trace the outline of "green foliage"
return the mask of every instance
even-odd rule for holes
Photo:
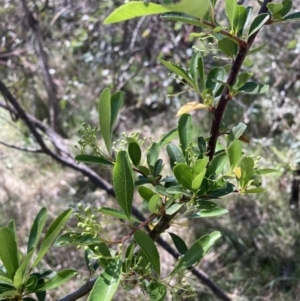
[[[0,228],[0,238],[1,242],[0,249],[0,259],[3,265],[0,271],[0,299],[10,296],[16,298],[25,296],[31,293],[35,293],[38,300],[45,300],[46,295],[46,291],[56,288],[75,276],[78,273],[74,270],[68,269],[57,272],[50,271],[42,272],[33,272],[33,268],[37,266],[61,231],[61,228],[65,225],[71,214],[70,208],[64,212],[53,221],[46,233],[44,238],[40,240],[47,216],[47,208],[42,208],[37,215],[31,228],[27,246],[27,253],[23,256],[17,245],[17,235],[14,223],[11,221],[7,227]],[[37,256],[33,263],[31,263],[34,252]]]

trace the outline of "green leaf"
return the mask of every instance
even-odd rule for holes
[[[111,92],[109,88],[105,88],[100,95],[98,107],[99,118],[100,130],[106,146],[108,152],[110,155],[111,147],[111,96]]]
[[[248,36],[250,36],[261,29],[261,28],[270,18],[269,14],[265,13],[261,14],[260,14],[255,18],[250,26],[248,34]]]
[[[214,202],[208,201],[202,201],[204,200],[200,201],[196,204],[197,209],[204,210],[211,210],[217,206]]]
[[[157,249],[154,243],[150,237],[144,232],[140,230],[139,229],[136,233],[135,231],[134,237],[137,243],[141,248],[148,260],[148,261],[152,263],[154,269],[158,275],[159,277],[160,273],[160,257]]]
[[[155,188],[156,192],[162,196],[171,197],[173,196],[167,192],[167,187],[165,187],[161,185],[156,185]]]
[[[194,175],[199,174],[205,169],[206,169],[206,167],[209,161],[209,158],[207,157],[202,158],[204,159],[198,159],[194,164],[192,167],[192,171]]]
[[[241,175],[240,182],[241,188],[245,188],[251,179],[254,174],[254,162],[253,158],[249,157],[244,157],[241,161]]]
[[[128,153],[131,160],[134,165],[137,166],[139,165],[141,158],[141,150],[139,144],[135,142],[130,142],[128,146]]]
[[[296,13],[291,14],[283,18],[283,21],[296,21],[300,20],[300,12],[296,12]]]
[[[35,249],[33,248],[29,251],[28,251],[26,255],[25,255],[19,268],[21,271],[22,275],[24,275],[26,271],[29,266],[29,263],[34,253]]]
[[[172,140],[178,136],[178,132],[177,128],[175,128],[173,129],[163,136],[158,143],[161,147],[166,145],[172,141]]]
[[[175,144],[171,143],[169,144],[168,144],[166,149],[167,151],[167,153],[170,159],[170,164],[172,168],[174,167],[175,163],[181,162],[185,162],[185,160],[182,152]]]
[[[170,12],[178,12],[190,15],[199,18],[203,18],[208,10],[210,4],[209,0],[203,0],[200,2],[196,2],[193,0],[182,0],[181,2],[164,6],[153,3],[148,3],[147,7],[140,1],[132,1],[121,6],[115,10],[104,20],[104,24],[108,24],[115,23],[131,19],[136,17],[140,17],[145,16]]]
[[[190,71],[192,78],[194,82],[197,86],[199,88],[198,82],[200,80],[202,88],[204,88],[204,79],[205,75],[204,74],[203,61],[200,50],[194,53],[194,54],[192,57],[190,64]]]
[[[12,232],[8,227],[2,227],[4,228],[0,228],[0,259],[2,263],[6,270],[8,276],[13,280],[13,278],[15,274],[19,267],[18,256],[18,251],[16,241]]]
[[[75,158],[76,161],[81,162],[95,164],[113,165],[113,163],[104,158],[96,156],[91,155],[79,154],[81,155],[77,155]]]
[[[179,136],[180,146],[184,155],[186,159],[186,161],[188,160],[187,151],[187,149],[190,144],[192,140],[193,130],[192,120],[191,115],[187,114],[184,114],[180,116],[178,123],[178,130]]]
[[[165,285],[164,285],[160,282],[153,280],[146,289],[146,291],[148,294],[150,298],[150,301],[164,301],[166,297],[167,293],[167,289]]]
[[[283,9],[279,12],[282,17],[286,15],[288,13],[289,13],[292,8],[292,1],[290,0],[283,0],[282,5],[283,3],[284,8],[283,6]]]
[[[207,28],[204,24],[200,22],[198,18],[190,16],[185,14],[173,12],[169,13],[165,13],[159,16],[164,20],[169,21],[173,21],[182,22],[187,24],[194,25],[198,27],[202,27]]]
[[[228,213],[228,210],[223,208],[217,207],[214,208],[208,211],[208,209],[202,210],[195,214],[196,215],[189,216],[189,218],[194,218],[211,217],[215,217],[223,215]]]
[[[38,285],[34,288],[34,292],[39,292],[49,290],[56,288],[66,282],[78,274],[76,270],[68,269],[65,270],[59,271],[56,275],[49,280],[39,285]]]
[[[272,15],[275,15],[283,9],[284,5],[281,3],[268,3],[267,6],[268,9]]]
[[[1,286],[0,288],[0,297],[5,297],[12,296],[17,297],[15,296],[20,296],[20,293],[18,291],[14,290],[7,290],[3,292],[1,292]],[[8,299],[5,298],[4,300],[7,301],[5,300],[10,300],[10,298]],[[15,299],[17,298],[12,298]]]
[[[236,168],[238,164],[242,155],[242,143],[238,140],[236,140],[232,142],[228,149],[228,153],[231,170],[234,170],[235,166]]]
[[[98,238],[94,238],[94,236],[90,234],[88,235],[82,235],[82,233],[70,232],[69,232],[59,236],[56,240],[54,244],[54,246],[59,247],[68,245],[85,246],[91,244],[93,244],[99,242],[99,240]]]
[[[244,30],[247,19],[247,11],[245,6],[241,5],[237,5],[237,6],[233,21],[233,29],[236,34],[238,37],[242,37],[243,31]]]
[[[233,29],[234,27],[234,21],[236,17],[237,11],[237,6],[238,8],[237,1],[235,0],[226,0],[226,4],[225,8],[226,10],[226,14],[230,24],[230,28]]]
[[[251,72],[243,72],[239,74],[236,82],[234,86],[234,89],[238,89],[244,85],[253,75],[253,73]]]
[[[160,147],[159,143],[153,142],[150,147],[148,151],[147,158],[148,165],[154,167],[155,164],[159,156],[160,151],[161,147]]]
[[[254,193],[252,194],[263,193],[266,191],[264,188],[258,187],[259,188],[248,189],[250,190],[245,190],[244,193],[249,194]]]
[[[119,91],[118,91],[111,96],[111,112],[110,129],[111,136],[113,132],[113,128],[117,119],[119,112],[124,102],[124,93]]]
[[[217,232],[212,232],[211,234],[202,236],[202,237],[195,242],[187,251],[184,255],[179,261],[177,265],[171,274],[172,275],[177,271],[182,269],[184,268],[185,269],[191,266],[200,261],[200,260],[208,251],[215,241],[221,237],[221,236],[220,232],[216,231]]]
[[[267,169],[263,169],[255,170],[255,174],[260,175],[265,175],[273,173],[279,173],[280,171],[276,169],[271,169],[265,168]]]
[[[72,212],[72,209],[68,209],[65,211],[57,217],[51,225],[46,234],[42,243],[38,254],[32,266],[33,269],[41,260],[57,237],[60,232],[62,227],[66,224]]]
[[[139,186],[138,188],[138,192],[143,199],[149,202],[150,200],[156,193],[150,189],[144,186]]]
[[[22,270],[19,268],[18,268],[14,276],[13,281],[14,287],[18,290],[20,290],[21,286],[22,288],[22,283],[23,277]]]
[[[168,209],[167,207],[166,214],[168,215],[172,215],[179,211],[185,204],[183,203],[176,203],[172,204]]]
[[[130,163],[128,157],[127,153],[124,151],[119,151],[117,155],[116,163],[113,170],[113,185],[118,203],[127,217],[130,218],[133,198],[134,190],[134,180]]]
[[[239,91],[246,94],[262,94],[268,91],[269,87],[268,85],[264,84],[258,84],[254,82],[248,82],[245,84],[240,88],[237,90]]]
[[[169,233],[176,248],[180,254],[184,254],[186,253],[188,249],[185,243],[182,239],[182,238],[173,233],[169,232]]]
[[[167,189],[167,193],[172,194],[180,194],[190,197],[191,195],[192,194],[186,191],[186,190],[179,186],[172,186]]]
[[[194,179],[194,176],[190,167],[187,165],[183,163],[179,163],[174,167],[173,171],[175,176],[177,180],[183,187],[187,189],[192,190],[192,183]]]
[[[232,142],[240,138],[246,129],[247,128],[246,124],[242,123],[239,123],[237,126],[233,127],[228,137],[228,147],[230,146]]]
[[[197,190],[199,189],[201,185],[203,180],[206,173],[206,168],[194,178],[192,182],[192,188],[193,190]]]
[[[264,43],[250,50],[247,54],[247,56],[261,51],[261,50],[265,48],[266,44]]]
[[[45,208],[41,208],[34,221],[30,231],[27,247],[27,254],[32,248],[35,249],[37,245],[44,227],[47,216],[47,209]]]
[[[32,275],[26,280],[25,287],[28,291],[34,291],[34,289],[36,286],[38,282],[38,278],[34,275]]]
[[[224,167],[227,162],[227,158],[228,158],[227,154],[224,152],[222,152],[218,154],[214,156],[214,157],[210,163],[207,169],[207,175],[209,176],[213,174],[217,174],[217,175],[222,171]]]
[[[11,280],[8,275],[4,274],[4,276],[1,272],[0,277],[0,285],[4,284],[2,283],[9,284],[13,284],[12,278]],[[1,292],[1,288],[0,290]]]
[[[227,183],[226,187],[225,188],[217,189],[211,192],[210,192],[208,196],[211,198],[219,198],[226,195],[231,193],[235,191],[236,191],[236,187],[232,184],[231,183]]]
[[[230,39],[225,37],[225,38],[222,39],[218,41],[218,48],[224,53],[231,58],[234,59],[238,51],[238,47],[236,43],[235,43],[231,40]]]
[[[17,241],[16,238],[17,240],[16,235],[16,226],[14,220],[11,220],[8,224],[8,226],[7,226],[11,231],[15,240]]]
[[[200,153],[203,158],[204,153],[205,155],[207,150],[206,144],[206,142],[204,138],[205,137],[200,136],[199,138],[198,136],[197,142]]]
[[[215,67],[211,69],[207,76],[206,85],[206,89],[210,89],[213,93],[214,97],[215,96],[222,85],[220,82],[225,82],[226,80],[226,72],[225,68],[221,67]]]
[[[149,202],[149,203],[148,207],[150,212],[154,213],[158,213],[160,209],[161,203],[161,199],[159,194],[156,194],[152,196]]]
[[[170,62],[169,62],[162,60],[161,59],[161,63],[167,68],[173,72],[177,75],[183,78],[195,91],[199,92],[198,89],[197,85],[194,82],[189,76],[187,72],[179,66],[176,65]]]

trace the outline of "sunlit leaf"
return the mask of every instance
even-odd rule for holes
[[[183,187],[187,189],[192,190],[192,183],[194,179],[194,176],[190,167],[183,163],[179,163],[174,167],[173,171],[175,176],[177,180]]]
[[[183,203],[176,203],[172,204],[168,209],[167,207],[166,214],[168,215],[172,215],[179,211],[185,204]]]

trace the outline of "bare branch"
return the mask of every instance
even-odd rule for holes
[[[6,143],[7,142],[0,141],[0,144],[10,148],[25,152],[34,153],[42,153],[44,152],[40,149],[30,149],[19,147],[18,146]]]

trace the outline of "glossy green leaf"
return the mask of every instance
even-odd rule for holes
[[[241,175],[240,182],[241,188],[245,188],[251,179],[254,174],[254,162],[253,158],[249,157],[244,157],[241,161]]]
[[[25,287],[26,287],[28,291],[34,291],[34,289],[36,286],[38,282],[38,278],[34,275],[32,275],[26,280]]]
[[[160,282],[153,280],[146,289],[146,291],[148,294],[150,298],[150,300],[148,301],[164,301],[166,297],[167,293],[167,289],[165,285],[164,285]]]
[[[163,13],[163,14],[159,16],[164,20],[169,21],[173,21],[182,22],[187,24],[194,25],[198,27],[202,27],[206,28],[207,26],[206,27],[203,23],[202,24],[198,18],[194,17],[185,14],[174,12],[170,12],[172,13]]]
[[[282,19],[284,20],[282,21],[296,21],[300,20],[300,12],[295,12],[297,13],[293,13],[289,15],[288,15]]]
[[[160,257],[157,249],[154,243],[148,234],[140,230],[139,229],[136,233],[135,231],[134,237],[137,243],[141,248],[147,258],[152,264],[154,269],[158,275],[159,277],[160,273]]]
[[[188,249],[185,243],[182,239],[182,238],[173,233],[169,232],[169,236],[170,235],[175,246],[177,250],[180,254],[184,254],[186,253]]]
[[[80,154],[80,155],[75,156],[75,160],[79,162],[81,162],[95,164],[113,165],[113,163],[102,157],[95,156],[91,155]]]
[[[130,218],[133,198],[134,190],[134,180],[131,167],[127,153],[124,151],[119,151],[117,155],[116,163],[113,170],[113,185],[118,203],[127,217]]]
[[[39,240],[44,227],[47,216],[47,209],[45,208],[41,208],[41,209],[35,218],[35,219],[32,225],[29,236],[27,247],[27,254],[32,248],[36,248],[37,244]]]
[[[269,88],[269,86],[265,84],[258,84],[254,82],[248,82],[238,89],[238,91],[239,91],[246,94],[262,94],[267,92]]]
[[[185,204],[183,203],[175,203],[173,204],[169,207],[167,208],[166,213],[168,215],[172,215],[179,211]]]
[[[192,189],[195,190],[199,189],[201,185],[203,180],[206,173],[206,168],[201,172],[193,179],[192,184]]]
[[[34,262],[32,266],[33,269],[37,264],[38,264],[49,249],[61,231],[62,227],[66,224],[72,212],[72,209],[67,209],[57,217],[51,225],[47,232],[41,245],[37,257]]]
[[[153,142],[150,147],[148,151],[147,158],[148,165],[154,167],[155,164],[158,159],[161,147],[160,147],[159,143]]]
[[[17,239],[16,230],[16,226],[14,220],[11,220],[8,224],[7,226],[11,231],[15,240]]]
[[[235,191],[236,191],[236,187],[232,184],[228,182],[225,188],[217,189],[209,193],[208,196],[211,198],[219,198],[226,195],[231,193]]]
[[[100,95],[98,107],[99,119],[100,130],[106,146],[108,153],[110,153],[111,149],[111,126],[110,128],[111,122],[111,92],[109,88],[105,88]]]
[[[246,129],[247,128],[246,124],[242,123],[239,123],[237,126],[233,127],[228,136],[228,147],[230,146],[232,142],[240,138]]]
[[[208,201],[198,201],[196,205],[197,209],[202,210],[211,210],[217,206],[214,202]]]
[[[216,231],[217,232],[212,232],[211,234],[205,235],[203,236],[199,239],[191,246],[180,260],[175,268],[171,274],[171,275],[175,273],[175,272],[184,268],[185,269],[199,262],[202,257],[207,253],[210,248],[215,242],[215,241],[221,237],[221,236],[220,232]]]
[[[41,284],[36,286],[34,290],[36,292],[44,291],[49,290],[56,288],[66,282],[78,274],[76,270],[68,269],[65,270],[59,271],[56,275],[49,280]]]
[[[167,191],[170,194],[174,194],[172,195],[179,194],[180,194],[190,197],[191,195],[192,194],[181,187],[179,186],[172,186],[168,188]]]
[[[149,211],[153,213],[158,213],[161,205],[161,199],[159,194],[156,194],[152,196],[149,202],[148,207]]]
[[[21,270],[22,269],[18,268],[13,278],[13,283],[14,287],[18,290],[20,290],[20,289],[22,286],[23,275]]]
[[[170,12],[178,12],[190,15],[199,18],[203,18],[209,8],[209,0],[204,0],[196,2],[193,0],[182,0],[181,2],[174,4],[167,5],[163,6],[158,4],[150,3],[146,6],[140,1],[132,1],[121,6],[115,10],[104,20],[104,24],[108,24],[115,23],[131,19],[136,17],[140,17],[145,16]]]
[[[220,82],[225,82],[226,80],[226,72],[225,68],[221,67],[213,67],[209,72],[207,76],[206,84],[206,88],[211,90],[214,96],[215,96],[218,91],[222,85]]]
[[[213,174],[218,174],[222,171],[224,167],[227,162],[227,158],[228,158],[227,154],[224,152],[222,152],[218,154],[214,156],[214,157],[210,163],[207,169],[207,175],[209,176]]]
[[[156,193],[155,192],[148,188],[144,186],[139,186],[138,188],[138,192],[143,199],[149,202],[153,195],[154,196]]]
[[[2,227],[4,228],[0,228],[0,259],[2,263],[6,270],[7,275],[11,278],[12,280],[14,276],[19,267],[18,256],[18,251],[16,241],[14,236],[11,230],[7,227]]]
[[[137,166],[139,165],[141,158],[141,150],[139,144],[135,142],[130,142],[128,146],[128,153],[131,160],[134,165]]]
[[[111,96],[111,113],[110,128],[110,132],[112,136],[113,128],[114,126],[118,116],[120,110],[124,102],[124,94],[125,93],[118,91]]]
[[[205,155],[207,151],[206,143],[205,139],[201,136],[202,137],[198,137],[197,142],[200,153],[203,157],[204,153]]]
[[[242,154],[242,143],[238,140],[234,140],[236,141],[233,141],[228,149],[228,153],[231,170],[234,170],[235,166],[236,168],[241,158]]]
[[[2,289],[1,291],[1,288],[2,284],[0,287],[0,297],[5,297],[14,296],[14,298],[11,299],[17,299],[16,298],[16,296],[20,296],[20,294],[17,290],[13,290],[12,288],[12,290],[8,289],[3,291]],[[12,298],[4,298],[5,301],[9,300]],[[1,298],[2,300],[4,299],[2,298]]]
[[[192,170],[193,174],[197,174],[201,173],[205,168],[206,170],[206,167],[209,161],[209,158],[207,157],[202,158],[204,159],[200,159],[196,160],[196,161],[192,167]]]
[[[204,88],[204,79],[205,75],[204,74],[203,61],[202,56],[200,51],[196,51],[198,52],[195,52],[191,59],[190,66],[190,72],[193,80],[195,84],[199,87],[198,82],[200,81],[202,88]]]
[[[253,11],[253,6],[247,6],[246,9],[247,14],[247,18],[245,24],[244,23],[244,28],[246,28],[248,24],[249,24],[252,19]]]
[[[249,72],[241,72],[238,76],[237,80],[234,86],[235,89],[238,89],[244,85],[253,75],[253,73]]]
[[[34,253],[35,249],[33,247],[32,249],[28,251],[26,255],[23,257],[22,262],[19,268],[21,272],[22,275],[24,275],[26,271],[29,267],[29,264],[32,257]]]
[[[250,26],[248,34],[248,36],[250,36],[261,29],[261,28],[270,18],[269,14],[265,13],[261,14],[260,14],[255,18]]]
[[[192,183],[194,179],[194,176],[190,167],[187,165],[183,163],[179,163],[174,167],[173,171],[175,176],[177,180],[183,187],[187,189],[192,190]]]
[[[205,209],[200,211],[194,215],[188,217],[191,218],[196,218],[211,217],[215,217],[223,215],[228,213],[228,210],[223,208],[217,207],[214,208],[209,210],[210,209]]]
[[[93,235],[82,235],[82,233],[70,232],[69,232],[59,236],[56,240],[54,244],[54,246],[59,247],[69,245],[83,246],[99,242],[99,239],[94,237]]]
[[[166,145],[172,141],[172,140],[178,136],[178,132],[177,128],[175,128],[173,129],[163,136],[158,143],[161,147]]]
[[[171,197],[173,196],[167,192],[167,190],[168,188],[161,185],[156,185],[155,188],[156,192],[162,196]]]
[[[197,91],[198,91],[198,87],[197,86],[194,82],[189,76],[187,72],[182,68],[173,63],[162,60],[161,59],[161,63],[167,68],[173,72],[177,75],[183,78],[191,87]]]
[[[290,0],[283,0],[282,5],[283,3],[283,9],[279,12],[282,17],[283,17],[288,13],[289,13],[292,8],[292,1]]]
[[[236,0],[226,0],[226,4],[225,8],[227,17],[229,21],[231,29],[233,29],[234,21],[235,17],[236,19],[237,9],[238,5]]]
[[[222,39],[218,41],[218,48],[224,53],[231,58],[234,59],[238,51],[238,47],[236,43],[235,43],[231,40],[230,39],[225,37],[225,38]]]
[[[281,11],[284,7],[285,6],[281,3],[275,3],[271,2],[267,4],[267,7],[271,14],[274,15]]]
[[[162,159],[158,159],[155,163],[154,165],[153,172],[153,176],[155,177],[159,176],[162,171],[164,165]]]
[[[178,130],[179,136],[180,146],[184,155],[185,155],[187,161],[187,155],[186,151],[190,144],[192,140],[193,130],[192,120],[191,115],[187,114],[184,114],[180,116],[178,123]]]
[[[245,6],[241,5],[237,5],[233,21],[233,29],[237,36],[242,37],[243,31],[244,30],[247,18],[247,11]]]
[[[167,153],[170,159],[170,164],[172,168],[174,167],[175,163],[184,162],[185,162],[185,160],[182,152],[175,144],[171,143],[169,144],[168,144],[166,149],[167,151]]]
[[[3,275],[1,272],[0,277],[0,285],[4,283],[7,284],[12,285],[13,283],[12,279],[9,278],[9,276],[3,273]]]

